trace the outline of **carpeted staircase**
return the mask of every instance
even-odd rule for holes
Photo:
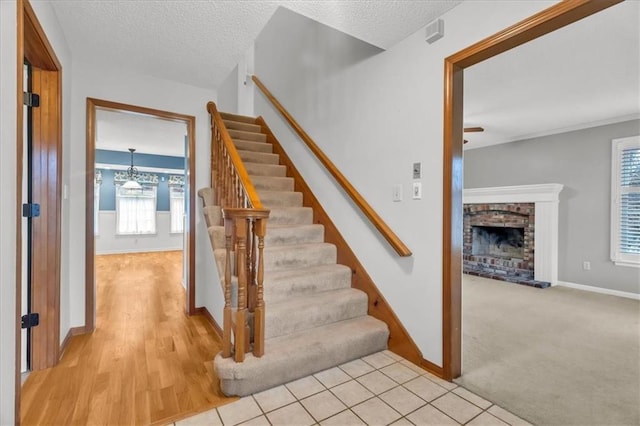
[[[268,222],[264,253],[265,263],[264,297],[266,306],[265,353],[260,359],[248,353],[243,363],[236,363],[232,358],[222,358],[220,354],[214,360],[215,369],[221,381],[222,391],[227,395],[246,395],[279,385],[387,348],[389,332],[385,323],[367,315],[367,294],[351,287],[351,272],[349,268],[336,263],[336,246],[324,242],[324,227],[313,223],[313,210],[302,205],[302,194],[294,191],[294,180],[288,176],[285,166],[279,165],[279,155],[272,153],[272,147],[253,118],[222,113],[224,122],[264,206],[271,210]],[[198,191],[204,203],[204,213],[220,277],[224,275],[225,241],[220,208],[214,205],[214,187]]]

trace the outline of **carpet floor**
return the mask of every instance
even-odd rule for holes
[[[466,275],[463,280],[463,374],[456,382],[536,425],[640,425],[640,301],[582,291],[563,287],[539,289]]]

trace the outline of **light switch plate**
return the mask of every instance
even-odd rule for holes
[[[392,198],[394,202],[397,202],[402,201],[402,194],[403,190],[402,188],[402,184],[394,184],[392,190]]]
[[[421,182],[414,182],[412,188],[412,196],[414,200],[421,199],[422,197],[422,187]]]

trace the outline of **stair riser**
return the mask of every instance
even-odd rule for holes
[[[266,247],[264,251],[265,273],[269,271],[279,271],[289,269],[296,269],[320,265],[336,263],[336,250],[335,246],[327,244],[313,244],[315,245],[296,246],[290,247],[286,246],[282,247]]]
[[[279,156],[276,154],[262,153],[250,151],[246,151],[238,150],[238,153],[243,161],[243,162],[248,163],[270,164],[275,165],[279,165]]]
[[[286,166],[280,165],[263,164],[255,163],[249,163],[249,162],[244,164],[247,171],[250,175],[261,176],[284,177],[286,176]]]
[[[367,307],[368,303],[366,294],[358,291],[353,291],[346,297],[334,300],[332,302],[324,301],[313,306],[307,306],[303,309],[286,309],[275,304],[271,304],[266,313],[265,340],[276,337],[306,330],[341,321],[362,316],[367,314]],[[287,305],[286,301],[281,303]]]
[[[237,130],[257,133],[261,132],[261,128],[259,125],[229,120],[223,120],[225,125],[228,130]]]
[[[313,222],[313,212],[311,208],[296,208],[276,207],[272,207],[268,221],[268,223],[275,224],[289,225],[310,224]]]
[[[309,226],[278,228],[269,228],[267,225],[267,234],[265,240],[265,247],[299,244],[322,243],[324,240],[324,228],[321,226]],[[210,226],[209,233],[215,248],[225,248],[226,241],[225,236],[225,231],[223,226]]]
[[[254,176],[250,176],[252,182],[254,186],[257,190],[278,191],[294,191],[294,182],[293,178],[283,177],[276,177]]]
[[[267,153],[272,153],[273,149],[272,145],[267,143],[261,142],[246,141],[240,140],[235,140],[234,144],[237,150],[242,150],[247,151]]]
[[[251,124],[255,124],[256,120],[255,118],[246,116],[229,113],[224,112],[220,112],[220,114],[223,120],[227,120],[246,123]]]
[[[290,226],[281,228],[279,227],[271,227],[267,226],[267,234],[265,240],[266,247],[297,244],[322,243],[324,240],[324,227],[320,225],[307,225],[303,226]]]
[[[287,191],[263,191],[258,192],[262,204],[268,208],[271,207],[302,207],[303,199],[302,193]]]
[[[198,191],[198,195],[202,200],[204,206],[206,207],[215,205],[215,190],[212,188],[203,188]]]
[[[203,208],[203,212],[205,219],[206,226],[208,227],[220,225],[222,224],[222,212],[219,206],[208,206]]]
[[[266,142],[266,135],[261,133],[248,132],[237,130],[233,130],[228,130],[230,136],[234,139],[240,139],[245,140],[262,142]]]
[[[264,284],[264,300],[270,303],[281,301],[294,297],[298,297],[318,292],[337,290],[343,289],[351,287],[351,272],[347,269],[337,268],[332,271],[325,272],[313,275],[297,276],[283,278],[273,282],[266,273]]]

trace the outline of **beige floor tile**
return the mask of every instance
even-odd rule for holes
[[[401,414],[405,415],[426,404],[426,402],[408,390],[402,387],[396,387],[378,396]]]
[[[381,352],[379,352],[360,358],[372,366],[377,369],[381,368],[396,362],[394,359],[388,356]]]
[[[325,426],[354,426],[365,425],[365,423],[359,418],[350,410],[346,410],[321,422],[320,425]]]
[[[386,391],[394,387],[398,386],[398,384],[383,374],[378,371],[374,371],[358,378],[357,381],[359,382],[372,392],[377,395]]]
[[[307,426],[315,424],[315,420],[309,414],[299,402],[296,402],[268,413],[267,417],[271,424],[275,426]]]
[[[399,419],[401,415],[390,407],[380,399],[376,397],[368,400],[352,408],[353,411],[368,425],[387,425]]]
[[[318,394],[311,396],[300,401],[306,409],[317,421],[321,421],[334,415],[346,409],[347,407],[329,391],[325,391]]]
[[[399,362],[417,373],[421,375],[427,373],[427,371],[421,367],[407,360],[403,360]]]
[[[331,389],[331,392],[348,407],[351,407],[364,401],[374,396],[371,392],[358,382],[354,380],[351,380],[347,382],[337,386]]]
[[[220,418],[216,409],[210,410],[188,418],[182,420],[175,423],[176,426],[197,426],[204,425],[221,426],[222,422]]]
[[[441,396],[447,392],[447,390],[439,386],[438,385],[422,376],[420,376],[404,384],[403,386],[414,393],[421,398],[428,402],[429,402]]]
[[[425,377],[448,390],[452,390],[458,387],[458,385],[454,383],[444,380],[430,373],[427,373],[423,375]]]
[[[410,421],[416,425],[425,426],[435,426],[458,425],[460,424],[431,405],[427,405],[406,416]]]
[[[496,417],[492,415],[487,412],[484,412],[469,422],[466,426],[508,426],[508,423],[506,423]]]
[[[308,396],[324,391],[325,387],[313,376],[308,376],[289,383],[285,385],[294,396],[298,399],[302,399]]]
[[[404,360],[405,359],[401,356],[389,350],[383,350],[382,353],[395,360],[398,361]]]
[[[419,374],[400,363],[395,363],[388,366],[384,367],[379,370],[380,371],[395,381],[400,384],[404,383],[414,378],[418,377]]]
[[[415,426],[410,421],[405,418],[402,418],[397,421],[391,424],[391,426]]]
[[[431,404],[460,423],[466,423],[483,411],[476,406],[456,395],[452,393],[447,393],[447,394],[431,402]]]
[[[495,405],[486,410],[493,415],[513,426],[531,426],[531,424],[515,415],[500,407]]]
[[[340,368],[352,377],[356,378],[363,375],[375,370],[371,365],[365,362],[360,359],[356,359],[356,360],[340,365]]]
[[[338,367],[334,367],[320,372],[313,375],[327,388],[330,388],[340,384],[346,382],[352,378]]]
[[[240,426],[270,426],[270,424],[266,417],[263,415],[258,417],[257,417],[241,424]]]
[[[458,387],[452,391],[452,392],[463,398],[477,406],[483,409],[489,408],[492,404],[492,403],[482,398],[462,387]]]
[[[253,396],[261,408],[263,412],[267,413],[296,401],[295,396],[284,386],[279,386],[253,395]]]
[[[240,399],[232,403],[218,408],[218,412],[224,425],[235,425],[254,418],[261,415],[263,413],[253,398],[249,396]]]

